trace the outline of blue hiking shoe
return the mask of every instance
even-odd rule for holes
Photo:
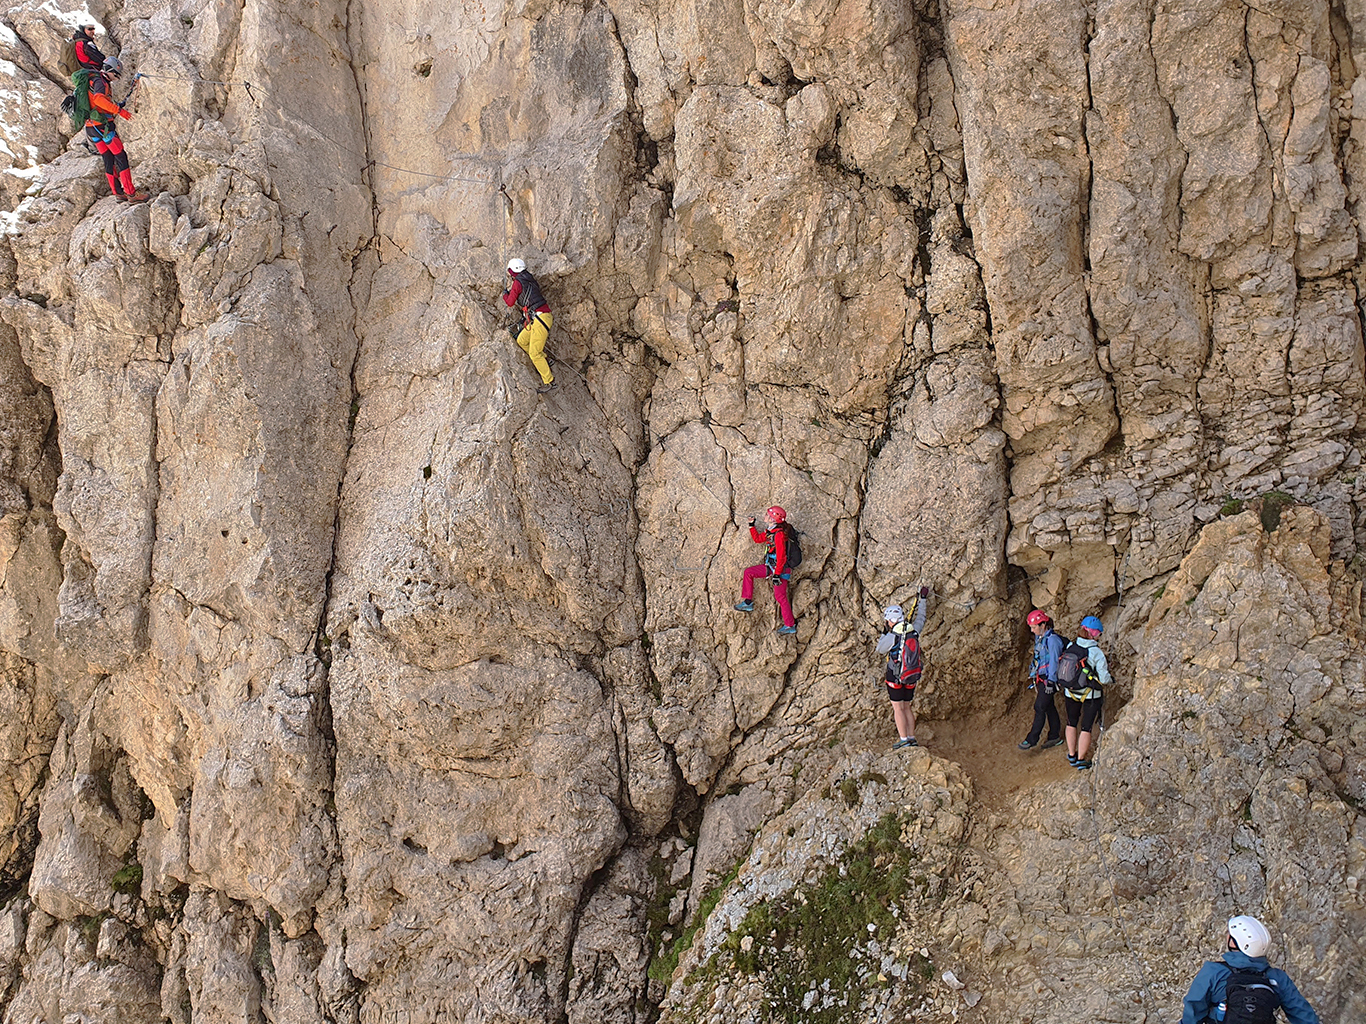
[[[777,628],[776,632],[779,634],[788,635],[796,634],[797,630],[795,625],[791,626],[784,625]]]
[[[754,607],[753,602],[749,600],[745,600],[735,604],[733,607],[737,610],[744,612],[752,612]]]

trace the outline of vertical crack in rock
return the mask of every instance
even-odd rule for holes
[[[337,483],[336,508],[332,531],[331,557],[324,578],[324,592],[314,637],[314,654],[322,668],[318,694],[322,704],[323,728],[330,760],[326,770],[329,783],[335,793],[337,752],[331,693],[332,642],[326,627],[333,610],[333,581],[338,562],[343,510],[342,496],[350,465],[360,407],[360,394],[356,379],[357,367],[361,359],[364,339],[360,327],[361,302],[356,293],[357,283],[363,278],[368,292],[371,271],[361,263],[370,260],[380,235],[379,197],[374,187],[371,130],[366,87],[357,70],[355,58],[347,61],[360,112],[360,131],[365,145],[363,177],[368,178],[367,187],[370,196],[371,234],[353,255],[351,261],[351,278],[346,287],[352,310],[350,321],[355,347],[348,375],[350,386],[350,410],[348,415],[346,449],[340,464]],[[345,34],[352,55],[364,49],[363,24],[356,19],[355,0],[347,0]],[[343,899],[346,891],[346,874],[333,868]],[[335,959],[336,969],[346,974],[343,949]],[[331,815],[336,829],[336,810],[334,801],[331,806]],[[340,866],[344,859],[339,850],[335,865]]]

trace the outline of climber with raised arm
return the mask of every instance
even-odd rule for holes
[[[123,63],[116,57],[106,57],[98,71],[83,67],[72,76],[77,100],[74,118],[79,121],[83,116],[85,130],[103,161],[105,174],[115,198],[120,202],[139,203],[148,201],[149,195],[136,189],[132,180],[129,161],[116,125],[116,117],[131,118],[124,102],[116,101],[112,95],[112,85],[123,73]]]
[[[930,588],[922,585],[918,591],[913,621],[907,622],[901,605],[891,605],[883,610],[887,629],[877,644],[877,653],[887,655],[884,679],[892,705],[899,738],[891,749],[896,750],[918,745],[915,735],[914,695],[923,667],[919,639],[926,617]]]
[[[1028,675],[1030,688],[1035,691],[1033,723],[1027,737],[1018,745],[1020,750],[1029,750],[1040,746],[1045,749],[1061,744],[1063,740],[1061,721],[1055,702],[1058,658],[1064,647],[1064,639],[1053,630],[1051,618],[1043,611],[1036,609],[1028,613],[1027,622],[1034,637],[1031,663]],[[1039,745],[1045,721],[1048,727],[1048,738]]]
[[[549,306],[535,278],[527,269],[526,263],[521,258],[512,258],[507,265],[507,273],[511,279],[501,296],[506,305],[517,308],[521,314],[521,328],[516,337],[517,344],[528,355],[542,382],[537,390],[541,395],[552,391],[557,387],[544,352],[553,319]]]
[[[1265,955],[1272,941],[1268,929],[1255,917],[1242,915],[1228,919],[1226,949],[1222,960],[1204,962],[1184,998],[1181,1024],[1272,1024],[1278,1007],[1290,1024],[1319,1024],[1319,1017],[1285,972],[1269,966]]]
[[[766,530],[759,532],[754,516],[747,521],[753,542],[767,545],[767,552],[763,563],[745,569],[742,578],[742,600],[733,606],[743,612],[752,612],[755,580],[773,577],[773,594],[781,614],[782,624],[776,631],[781,634],[796,634],[796,628],[788,594],[792,566],[789,561],[789,550],[795,543],[795,529],[786,522],[786,512],[782,507],[774,505],[766,510]]]

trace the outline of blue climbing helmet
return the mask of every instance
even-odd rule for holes
[[[1103,622],[1097,617],[1093,615],[1084,618],[1081,623],[1082,628],[1093,630],[1097,632],[1103,632]]]

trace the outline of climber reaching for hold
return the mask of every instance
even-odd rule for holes
[[[527,269],[526,264],[521,258],[512,258],[507,265],[507,273],[512,280],[501,294],[506,306],[519,308],[521,315],[521,329],[516,337],[517,344],[530,358],[542,381],[537,393],[545,394],[555,389],[556,385],[544,352],[553,319],[549,306],[534,276]]]
[[[918,590],[913,621],[908,622],[901,605],[892,605],[883,610],[887,629],[877,644],[877,652],[887,656],[884,680],[892,704],[899,737],[892,749],[897,750],[918,745],[915,735],[915,717],[912,704],[923,666],[919,641],[919,636],[926,618],[930,588],[922,585]]]
[[[752,516],[748,521],[752,541],[768,545],[764,563],[745,569],[742,578],[742,600],[733,606],[738,610],[750,613],[753,609],[753,592],[756,579],[772,577],[774,583],[773,594],[782,618],[782,625],[775,630],[781,634],[796,634],[796,628],[788,594],[791,570],[799,559],[790,559],[790,552],[796,547],[795,528],[786,522],[786,514],[783,508],[775,505],[766,510],[766,529],[761,532],[756,526],[756,519]]]
[[[84,98],[84,103],[77,102],[75,117],[84,117],[84,128],[103,161],[105,174],[115,199],[121,202],[138,203],[148,201],[149,194],[137,191],[133,183],[128,158],[116,126],[116,117],[131,118],[125,103],[114,100],[111,86],[123,73],[123,63],[116,57],[106,57],[98,71],[82,67],[73,77],[77,97]]]

